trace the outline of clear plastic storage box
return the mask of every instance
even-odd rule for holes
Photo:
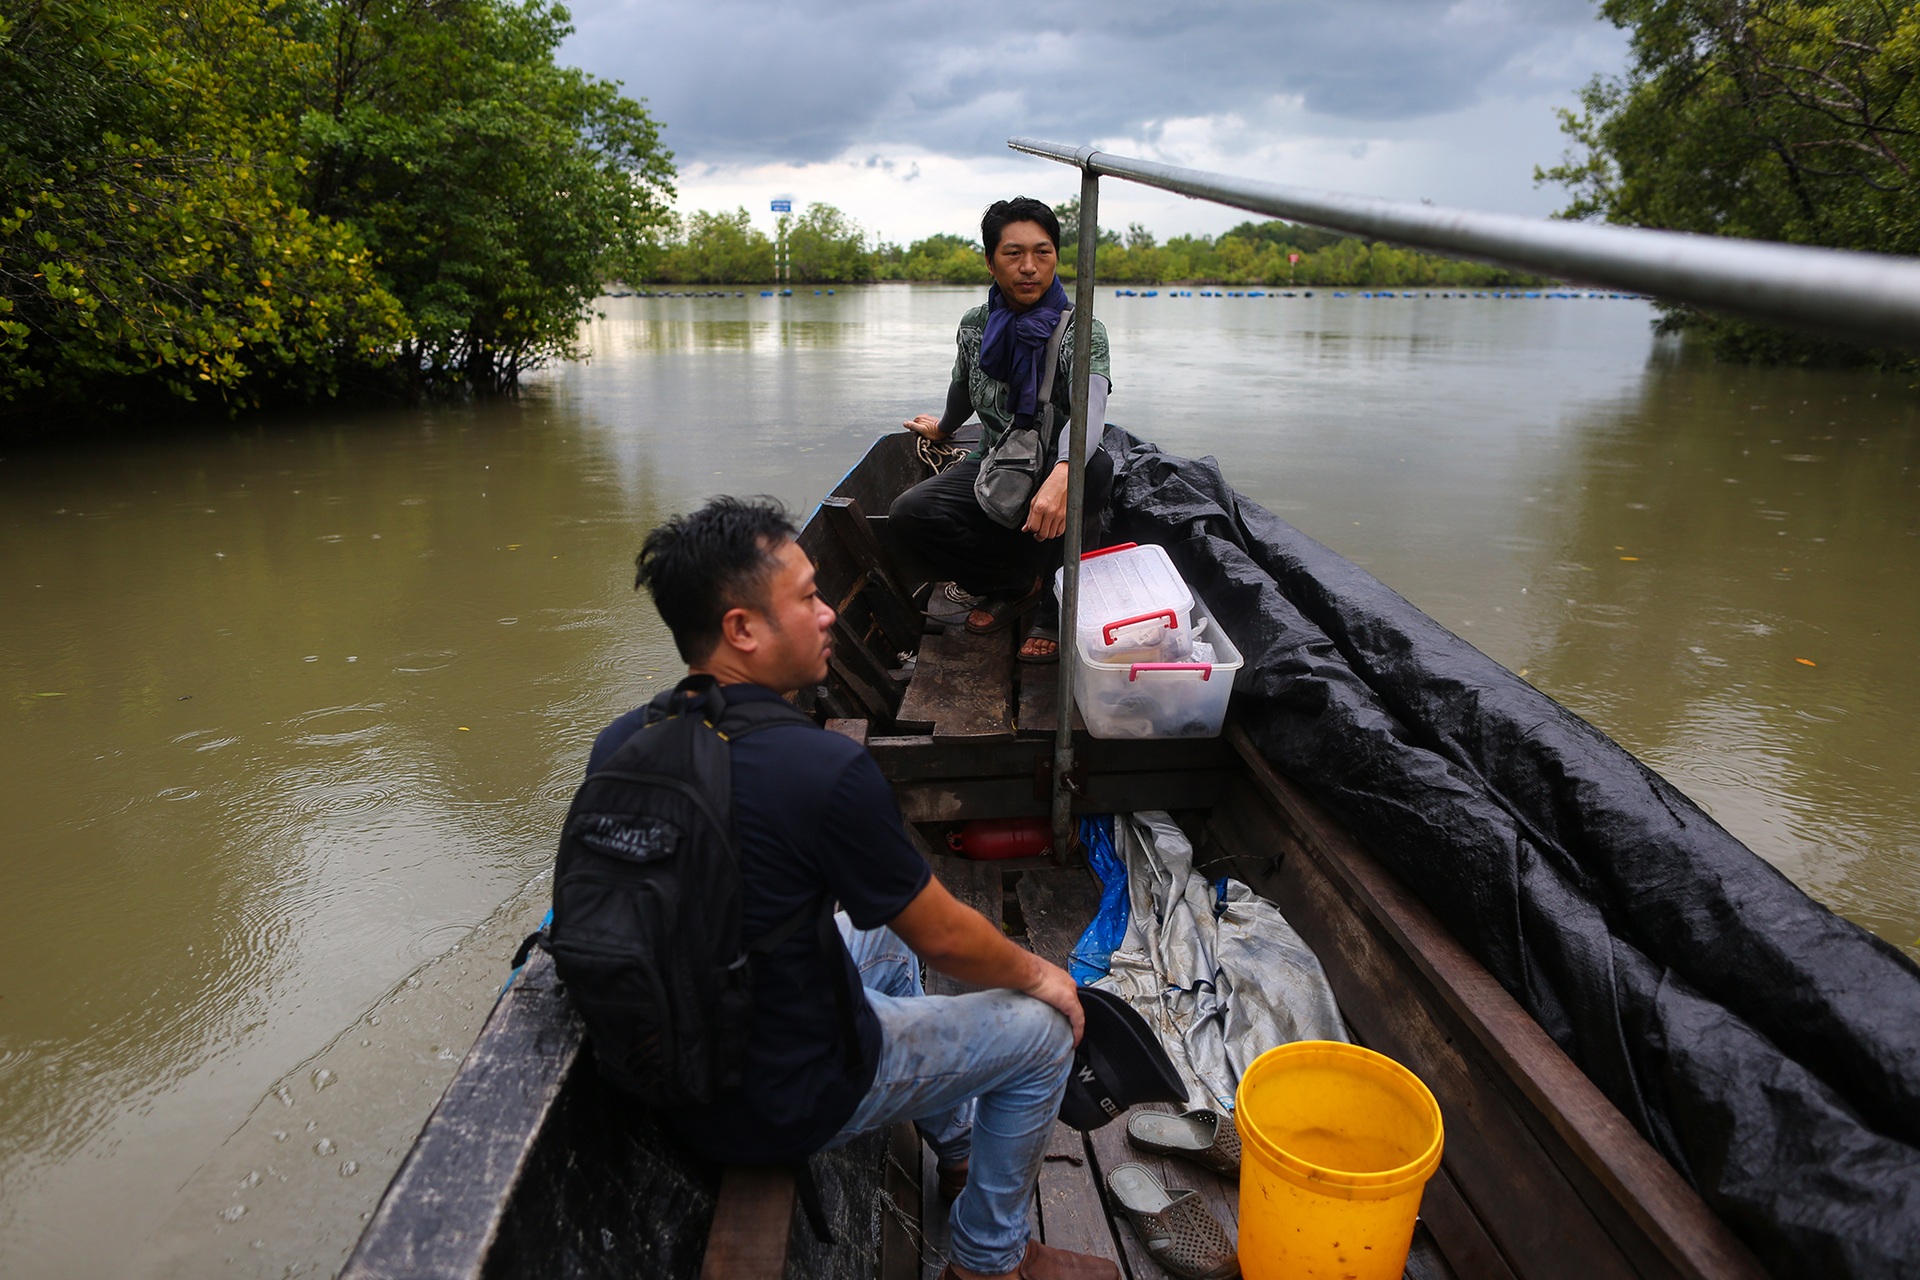
[[[1091,552],[1081,558],[1077,637],[1083,657],[1091,661],[1182,661],[1191,650],[1193,596],[1163,548],[1153,545],[1126,544]],[[1063,571],[1056,571],[1056,599],[1063,589]]]
[[[1241,654],[1198,601],[1190,604],[1190,624],[1185,628],[1191,657],[1185,661],[1107,661],[1090,658],[1084,644],[1075,671],[1075,699],[1092,737],[1106,739],[1207,737],[1220,734],[1235,677],[1243,664]]]

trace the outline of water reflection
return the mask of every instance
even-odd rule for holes
[[[556,801],[578,769],[582,733],[629,703],[641,668],[658,669],[667,649],[630,611],[621,555],[654,512],[615,484],[581,483],[574,473],[618,474],[586,441],[556,433],[530,405],[330,424],[88,454],[55,451],[6,462],[5,543],[12,549],[0,611],[0,666],[14,695],[0,757],[0,805],[17,818],[15,854],[0,865],[0,921],[21,944],[0,990],[0,1258],[8,1275],[125,1273],[182,1181],[280,1073],[325,1043],[405,971],[442,950],[547,862]],[[111,1205],[125,1232],[85,1231]]]
[[[1815,896],[1900,944],[1915,942],[1920,826],[1910,803],[1916,763],[1914,635],[1920,623],[1920,513],[1914,464],[1920,424],[1912,399],[1891,379],[1805,372],[1728,370],[1693,361],[1662,360],[1651,367],[1640,395],[1595,419],[1583,433],[1575,467],[1550,487],[1531,524],[1554,548],[1535,573],[1541,641],[1529,658],[1535,679],[1646,758]]]

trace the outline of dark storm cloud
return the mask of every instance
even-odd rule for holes
[[[1364,122],[1421,117],[1533,87],[1524,68],[1528,55],[1594,23],[1589,0],[1268,0],[1065,0],[1049,5],[964,6],[948,0],[725,0],[697,5],[653,0],[582,0],[572,7],[579,33],[566,48],[568,58],[648,99],[682,162],[821,161],[868,142],[914,145],[941,152],[978,155],[1016,132],[1064,140],[1152,134],[1157,121],[1258,110],[1277,96],[1295,97],[1316,114]]]

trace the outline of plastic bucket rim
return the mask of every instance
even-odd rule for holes
[[[1403,1064],[1377,1051],[1340,1041],[1306,1040],[1293,1042],[1265,1051],[1250,1064],[1236,1087],[1235,1105],[1236,1123],[1243,1145],[1252,1148],[1273,1170],[1302,1187],[1346,1198],[1386,1199],[1427,1182],[1441,1161],[1444,1143],[1443,1119],[1437,1101],[1423,1081]],[[1362,1063],[1369,1071],[1413,1085],[1413,1095],[1422,1101],[1432,1123],[1432,1138],[1426,1149],[1408,1163],[1386,1170],[1365,1173],[1328,1169],[1285,1151],[1244,1120],[1248,1081],[1290,1063],[1291,1059],[1341,1061],[1349,1065]]]

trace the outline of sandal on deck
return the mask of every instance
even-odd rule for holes
[[[1234,1244],[1197,1191],[1163,1187],[1145,1166],[1129,1162],[1114,1167],[1106,1181],[1115,1204],[1125,1213],[1151,1256],[1167,1271],[1186,1280],[1229,1280],[1240,1275]]]
[[[956,583],[949,581],[930,593],[926,607],[922,610],[923,616],[942,621],[963,617],[973,609],[979,607],[987,597],[967,592]]]
[[[1009,626],[1039,598],[1043,587],[1042,581],[1036,578],[1031,586],[1023,592],[1000,593],[987,597],[966,618],[965,629],[972,634],[989,634],[1000,631]],[[987,620],[977,624],[975,619],[983,616]]]
[[[1036,665],[1056,664],[1059,659],[1059,632],[1057,628],[1037,624],[1029,629],[1017,654],[1018,661],[1025,664]],[[1045,641],[1054,645],[1052,651],[1044,654],[1029,654],[1027,646],[1035,640]]]
[[[1193,1110],[1177,1116],[1156,1112],[1142,1112],[1130,1117],[1127,1128],[1128,1142],[1144,1151],[1183,1157],[1228,1176],[1238,1177],[1241,1160],[1241,1144],[1232,1115],[1208,1110]]]

